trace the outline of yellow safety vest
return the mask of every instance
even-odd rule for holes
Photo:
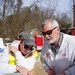
[[[10,54],[10,59],[9,64],[16,65],[16,60],[15,56],[16,55]],[[37,50],[33,52],[32,56],[36,56],[36,60],[37,60],[39,56],[39,52]],[[34,69],[33,67],[32,70],[29,71],[32,72],[34,71]],[[30,57],[25,58],[28,59]],[[33,73],[32,75],[34,75]]]

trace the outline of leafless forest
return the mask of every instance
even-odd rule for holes
[[[58,5],[58,0],[55,0],[51,1],[53,0],[48,0],[48,4],[47,4],[42,0],[34,0],[34,2],[27,7],[22,7],[23,3],[23,1],[21,0],[0,0],[0,37],[6,38],[10,38],[12,39],[16,38],[19,34],[19,33],[23,31],[28,31],[29,33],[31,29],[38,28],[39,30],[40,31],[41,31],[41,27],[40,26],[42,22],[46,19],[53,18],[57,19],[60,25],[61,29],[66,29],[70,27],[71,27],[72,23],[72,22],[71,18],[66,14],[68,13],[60,13],[60,10],[55,16],[56,8]],[[42,6],[42,2],[43,3],[46,5],[48,6],[46,8]]]

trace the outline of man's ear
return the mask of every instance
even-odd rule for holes
[[[58,26],[57,30],[60,31],[60,28]]]

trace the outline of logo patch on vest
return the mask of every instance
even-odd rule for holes
[[[48,53],[46,53],[46,58],[50,58],[50,54]]]
[[[66,53],[62,54],[62,57],[65,57],[66,55]]]

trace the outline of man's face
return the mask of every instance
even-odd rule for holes
[[[58,41],[59,32],[59,28],[57,27],[52,27],[51,23],[49,21],[42,29],[42,33],[45,39],[50,43],[56,43],[54,42]]]
[[[33,50],[33,45],[26,45],[23,40],[20,44],[20,49],[23,54],[26,55],[31,51]]]

